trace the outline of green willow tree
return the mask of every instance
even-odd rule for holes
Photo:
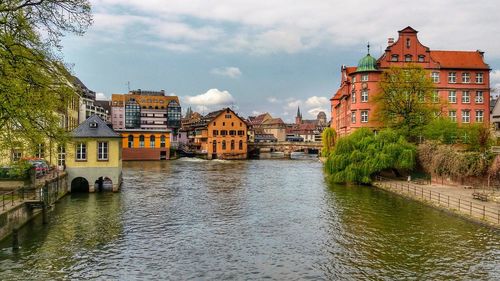
[[[48,139],[59,143],[66,139],[67,133],[61,126],[60,114],[67,110],[68,103],[74,100],[76,92],[71,83],[72,79],[62,62],[55,57],[53,50],[60,50],[59,41],[61,36],[67,32],[82,34],[91,23],[90,5],[87,0],[4,0],[0,2],[0,151],[11,151],[16,148],[24,148],[31,147]]]
[[[323,146],[322,148],[321,155],[324,157],[328,157],[333,150],[335,143],[335,141],[336,133],[334,129],[330,127],[323,129],[322,136],[322,142]]]
[[[360,128],[350,135],[339,139],[336,143],[332,152],[325,163],[325,169],[330,175],[332,181],[339,183],[362,183],[366,184],[371,182],[374,175],[384,170],[401,171],[407,171],[411,170],[415,167],[416,159],[416,147],[410,143],[402,136],[390,129],[383,130],[376,134],[368,128]]]
[[[422,128],[434,118],[434,113],[439,112],[439,103],[436,103],[435,97],[433,97],[434,89],[433,83],[429,76],[428,72],[418,65],[409,64],[403,67],[392,67],[388,70],[382,73],[380,84],[381,93],[375,98],[377,105],[376,117],[386,126],[395,130],[406,137],[410,140],[416,140],[421,136]]]

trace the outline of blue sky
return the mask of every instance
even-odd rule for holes
[[[409,25],[419,31],[420,42],[432,49],[451,50],[482,50],[486,52],[486,61],[493,68],[491,87],[500,87],[500,39],[496,36],[499,26],[497,18],[500,8],[495,1],[483,1],[479,4],[473,1],[399,1],[396,7],[393,1],[334,1],[314,0],[298,1],[278,0],[272,1],[186,0],[91,0],[94,14],[94,23],[84,36],[69,36],[62,41],[65,61],[73,65],[73,71],[88,87],[108,98],[113,93],[127,93],[127,81],[132,89],[165,90],[180,97],[184,109],[190,106],[202,113],[229,105],[245,116],[266,112],[291,122],[299,104],[305,118],[314,118],[321,109],[329,115],[329,99],[338,86],[340,65],[355,65],[366,52],[366,43],[370,41],[372,55],[379,56],[386,47],[388,37],[397,37],[397,31]]]

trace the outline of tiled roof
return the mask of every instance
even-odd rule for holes
[[[116,132],[107,125],[106,122],[96,115],[92,115],[86,120],[73,130],[71,134],[73,138],[121,138],[120,134]]]
[[[489,69],[489,66],[484,62],[483,57],[479,51],[431,51],[430,54],[433,59],[439,63],[441,67],[448,68],[458,68],[485,69]]]
[[[281,124],[279,125],[284,124],[283,120],[281,118],[274,118],[266,120],[262,123],[268,125]]]

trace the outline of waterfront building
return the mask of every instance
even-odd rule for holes
[[[93,115],[97,115],[102,119],[107,122],[111,121],[109,116],[110,112],[109,106],[105,105],[110,101],[96,101],[96,93],[88,88],[79,78],[73,76],[75,87],[80,97],[80,105],[78,117],[79,121],[78,123],[81,123]]]
[[[177,96],[167,96],[164,90],[158,91],[145,91],[139,90],[130,91],[128,94],[113,94],[111,104],[111,117],[112,125],[115,130],[135,130],[172,132],[169,135],[171,139],[170,142],[177,143],[177,132],[181,125],[181,108],[179,100]]]
[[[65,164],[68,175],[68,181],[71,187],[69,191],[74,192],[80,191],[89,192],[107,190],[118,191],[122,180],[122,143],[120,134],[116,132],[104,121],[95,114],[82,123],[75,129],[71,133],[71,138],[66,147],[66,153]]]
[[[460,124],[482,123],[486,125],[489,121],[489,106],[490,99],[489,74],[490,68],[484,61],[484,53],[480,51],[441,51],[433,50],[421,44],[417,36],[417,31],[409,26],[399,31],[399,37],[396,42],[392,37],[388,41],[388,45],[384,53],[377,59],[368,54],[360,60],[357,67],[341,66],[341,81],[340,86],[331,99],[331,125],[341,137],[361,127],[366,127],[375,129],[381,126],[374,118],[376,109],[374,98],[380,91],[379,84],[382,72],[394,66],[401,67],[410,63],[420,66],[427,70],[435,86],[433,102],[447,104],[441,108],[441,114]]]
[[[286,140],[286,125],[281,118],[273,118],[269,113],[265,113],[257,116],[249,116],[247,122],[249,133],[249,140],[252,142],[257,142],[256,138],[258,134],[262,140],[262,136],[272,134],[277,142],[282,142]],[[269,139],[267,136],[263,138]]]
[[[171,146],[170,137],[171,133],[169,129],[125,129],[116,131],[122,135],[122,144],[123,160],[165,160],[170,159],[170,150]]]
[[[303,119],[302,114],[300,111],[300,107],[298,106],[294,124],[289,124],[286,129],[286,137],[288,141],[296,141],[298,140],[306,142],[321,142],[321,135],[324,129],[329,126],[326,116],[325,112],[319,112],[316,119],[312,119],[308,120],[307,119]]]
[[[188,136],[190,140],[188,145],[199,154],[209,159],[247,159],[247,125],[244,119],[238,116],[234,111],[229,108],[220,110],[209,113],[198,120],[191,123],[186,123],[185,130],[189,131]]]

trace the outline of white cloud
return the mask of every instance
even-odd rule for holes
[[[277,98],[273,97],[268,97],[267,100],[269,103],[278,103],[279,101]]]
[[[253,110],[255,111],[252,111],[252,115],[255,116],[262,114],[263,114],[263,112],[257,111]]]
[[[242,74],[241,70],[237,67],[224,67],[222,68],[215,68],[210,71],[210,73],[215,74],[213,75],[226,76],[232,78],[236,78],[242,75]]]
[[[306,100],[305,104],[310,107],[322,107],[327,106],[330,102],[328,98],[324,97],[312,96]]]
[[[220,106],[229,105],[235,102],[235,101],[231,94],[227,91],[221,91],[217,89],[211,89],[206,92],[202,94],[195,96],[188,96],[184,97],[184,102],[190,104],[194,105],[209,106]]]
[[[500,90],[500,70],[492,70],[490,74],[490,82],[491,88],[495,88]]]
[[[96,100],[110,100],[110,97],[107,96],[103,93],[97,92],[96,95]]]

